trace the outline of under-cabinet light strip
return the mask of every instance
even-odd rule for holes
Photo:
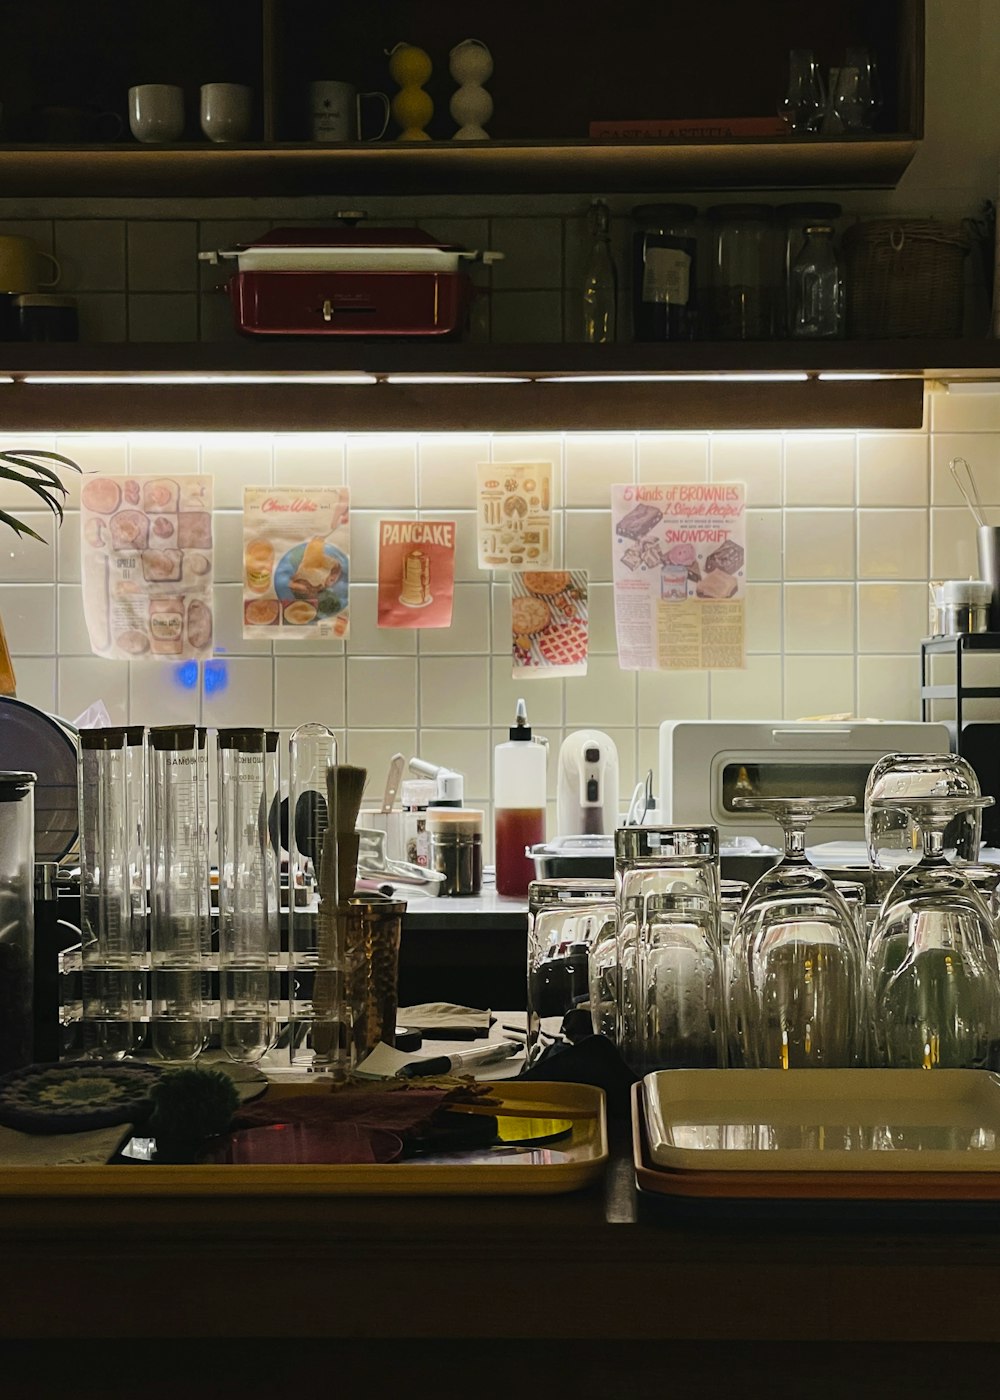
[[[327,374],[139,374],[52,374],[24,375],[20,382],[35,385],[54,385],[99,386],[122,385],[171,386],[209,385],[326,385],[330,386],[375,384],[379,381],[375,375],[331,372]]]
[[[531,382],[531,378],[524,376],[506,376],[470,373],[466,374],[413,374],[391,373],[383,376],[383,382],[396,385],[402,384],[417,385],[470,385],[493,384],[521,384]]]
[[[545,383],[607,384],[624,383],[667,383],[690,382],[708,383],[729,382],[775,383],[780,382],[806,382],[811,376],[803,371],[717,372],[707,372],[693,373],[675,373],[669,372],[624,374],[539,375],[538,380]]]

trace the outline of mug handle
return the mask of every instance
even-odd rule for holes
[[[98,136],[102,141],[114,142],[120,139],[124,132],[124,123],[120,115],[112,111],[102,111],[96,116],[95,120]]]
[[[363,140],[375,141],[380,139],[385,133],[389,124],[391,111],[390,100],[385,93],[378,91],[358,93],[357,98],[357,117],[359,138]],[[375,135],[368,137],[361,136],[362,130],[361,103],[363,98],[378,98],[383,105],[384,115],[382,127]]]
[[[59,263],[55,257],[51,254],[42,250],[36,250],[38,256],[47,260],[53,264],[55,271],[55,275],[53,279],[47,282],[39,281],[38,286],[44,288],[52,288],[58,285],[61,277],[61,268]]]

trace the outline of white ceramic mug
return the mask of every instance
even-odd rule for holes
[[[133,136],[142,143],[167,143],[179,140],[184,131],[184,96],[182,87],[162,84],[145,84],[129,88],[129,123]]]
[[[208,83],[200,88],[200,123],[203,134],[210,140],[217,143],[245,141],[250,134],[253,91],[250,87],[231,83]]]
[[[378,140],[386,132],[390,117],[390,103],[387,95],[379,91],[360,93],[350,83],[335,81],[318,81],[310,84],[310,106],[313,140],[321,142],[347,142],[361,139]],[[383,107],[383,121],[380,129],[372,135],[362,137],[361,104],[365,98],[377,98]]]

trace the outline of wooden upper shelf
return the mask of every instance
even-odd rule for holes
[[[677,142],[616,143],[584,140],[459,143],[440,141],[407,143],[373,142],[323,146],[286,144],[146,146],[126,143],[78,146],[0,145],[0,187],[8,197],[81,196],[237,196],[326,194],[332,189],[357,194],[513,193],[522,192],[689,192],[712,189],[887,188],[895,186],[920,145],[915,135],[880,135],[829,139],[778,137],[707,143]]]

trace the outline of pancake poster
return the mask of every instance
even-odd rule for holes
[[[511,574],[512,677],[516,679],[560,678],[586,675],[589,643],[588,576],[584,571],[552,570],[538,571],[529,570]]]
[[[349,577],[350,531],[349,492],[347,487],[288,487],[272,488],[244,487],[244,566],[243,633],[244,639],[346,638],[349,634]]]
[[[87,477],[81,491],[81,569],[84,610],[92,649],[96,655],[111,659],[175,661],[211,655],[213,639],[213,479],[200,474],[168,477],[95,476]]]
[[[745,664],[745,604],[746,582],[745,492],[743,483],[703,483],[621,485],[612,487],[612,539],[615,615],[620,667],[624,669],[699,670],[742,668]]]
[[[383,628],[445,628],[451,625],[453,603],[456,525],[454,521],[379,520],[378,561],[378,627]]]

